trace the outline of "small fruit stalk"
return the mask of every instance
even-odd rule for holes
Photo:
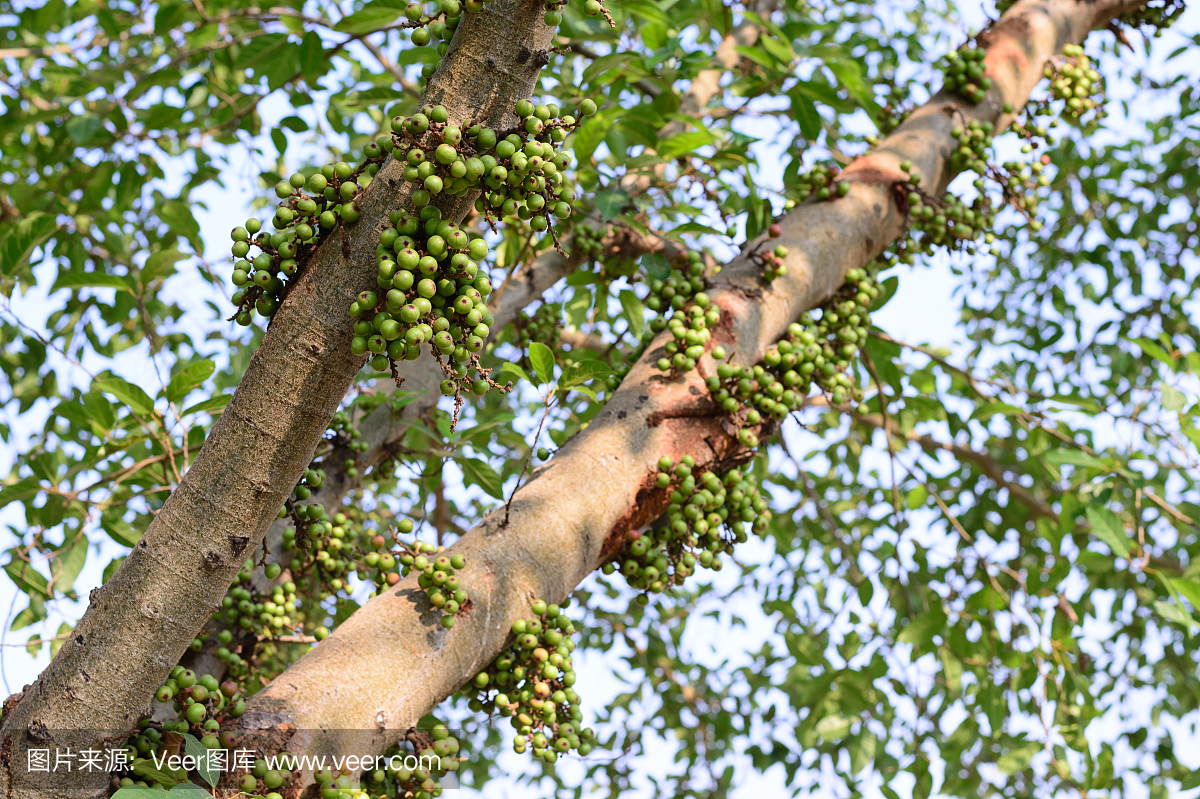
[[[652,280],[646,306],[657,315],[648,325],[644,340],[649,341],[652,336],[664,330],[671,331],[672,340],[665,344],[666,356],[655,362],[658,369],[675,375],[694,370],[711,338],[711,328],[720,322],[720,311],[704,290],[708,287],[701,252],[689,251],[678,254],[667,280]]]
[[[787,415],[804,407],[812,386],[816,385],[832,405],[841,406],[851,400],[862,401],[862,391],[850,373],[858,352],[867,338],[870,324],[869,308],[879,293],[872,270],[853,267],[833,298],[789,326],[785,336],[768,348],[762,361],[754,366],[739,367],[727,357],[723,347],[715,347],[712,354],[719,362],[716,373],[705,380],[714,401],[735,418],[740,443],[753,449],[760,443],[756,429],[770,421],[782,421]]]
[[[602,573],[610,574],[619,569],[630,586],[641,591],[636,600],[641,605],[648,605],[652,596],[682,585],[699,567],[721,571],[720,552],[732,555],[735,544],[747,541],[746,525],[759,536],[765,531],[771,515],[755,481],[741,469],[732,469],[721,475],[713,471],[694,471],[695,459],[688,454],[677,465],[667,456],[659,461],[655,487],[669,491],[670,504],[662,521],[627,541],[616,558],[602,567]]]
[[[379,762],[387,767],[366,771],[357,779],[328,770],[318,771],[314,776],[322,797],[337,797],[395,799],[434,799],[443,795],[442,780],[446,774],[458,770],[463,759],[458,756],[462,744],[440,721],[430,729],[410,729],[402,742],[387,750]]]
[[[272,221],[274,232],[266,233],[257,217],[232,230],[232,255],[236,259],[232,276],[235,291],[231,299],[237,309],[230,319],[243,326],[251,325],[255,310],[261,316],[269,318],[274,314],[286,292],[286,286],[332,229],[355,223],[359,217],[357,198],[360,191],[368,186],[387,155],[379,143],[373,142],[365,146],[357,165],[342,161],[329,164],[309,175],[299,172],[276,184],[274,191],[280,201]]]
[[[761,266],[760,279],[768,285],[778,277],[787,274],[785,260],[789,251],[785,245],[779,244],[772,247],[769,243],[771,240],[779,238],[782,234],[782,227],[777,223],[773,223],[768,228],[768,238],[749,254],[749,258]],[[848,188],[847,182],[839,184]]]
[[[537,600],[531,603],[532,617],[515,621],[512,627],[513,643],[462,689],[469,697],[469,707],[476,712],[498,712],[501,717],[510,718],[517,735],[513,739],[514,751],[521,753],[531,750],[535,759],[551,764],[561,755],[574,751],[586,756],[595,746],[595,734],[591,729],[583,728],[579,697],[573,689],[576,679],[571,657],[576,645],[571,637],[577,632],[562,607]]]
[[[461,554],[448,554],[445,548],[431,543],[416,541],[410,543],[401,542],[398,557],[401,568],[401,577],[415,571],[418,575],[418,585],[424,590],[432,605],[442,613],[440,624],[448,630],[454,627],[456,614],[465,613],[469,608],[469,595],[460,585],[456,571],[466,568],[466,561]],[[411,532],[412,526],[410,521],[407,532]]]
[[[579,116],[562,116],[556,103],[535,105],[529,100],[520,100],[513,109],[521,122],[511,130],[497,131],[470,120],[462,126],[450,123],[447,110],[441,106],[425,106],[414,115],[394,120],[391,147],[394,156],[405,165],[404,178],[418,185],[411,197],[417,209],[426,206],[440,195],[459,196],[473,190],[484,190],[475,207],[493,226],[500,217],[515,218],[535,231],[551,230],[557,243],[552,220],[571,218],[576,192],[565,174],[572,161],[570,153],[558,150],[570,131],[581,125],[581,117],[597,112],[595,102],[587,98],[580,103]]]
[[[113,773],[120,788],[135,787],[160,789],[165,793],[180,781],[175,773],[149,767],[169,756],[186,754],[192,757],[204,757],[208,751],[231,748],[228,736],[221,733],[221,725],[227,718],[237,718],[246,711],[245,693],[239,683],[229,680],[221,683],[211,674],[198,675],[190,670],[177,665],[154,696],[160,704],[157,718],[145,718],[138,723],[138,729],[126,742],[128,768]]]
[[[787,188],[797,201],[803,201],[813,196],[818,200],[826,200],[844,196],[849,192],[850,186],[846,181],[838,180],[842,168],[835,163],[816,163],[811,170],[799,173],[795,178],[794,183],[789,183]]]
[[[985,49],[968,44],[957,50],[949,52],[940,63],[944,76],[943,88],[947,91],[957,94],[973,104],[980,104],[986,97],[987,92],[993,85],[992,79],[985,74],[984,60],[986,56]]]
[[[444,219],[436,206],[427,205],[414,215],[402,210],[390,213],[392,226],[382,231],[377,252],[379,291],[362,291],[349,307],[355,322],[351,349],[354,355],[368,355],[370,367],[379,372],[389,372],[400,382],[395,364],[419,358],[425,343],[447,377],[440,386],[443,394],[455,397],[455,422],[466,391],[481,397],[490,390],[509,391],[512,385],[502,386],[489,378],[490,370],[480,365],[479,354],[495,320],[485,304],[493,286],[480,264],[488,257],[489,247],[484,238],[470,235],[454,223]]]
[[[1069,44],[1064,47],[1062,54],[1047,64],[1044,73],[1049,80],[1053,99],[1063,101],[1062,116],[1072,123],[1088,126],[1095,126],[1105,115],[1102,97],[1103,83],[1100,73],[1092,67],[1090,60],[1080,45]]]

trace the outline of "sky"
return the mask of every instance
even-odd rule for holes
[[[921,267],[901,269],[898,293],[884,309],[872,315],[874,323],[897,339],[954,350],[960,335],[956,322],[959,300],[954,293],[959,280],[951,273],[949,258],[940,257]],[[227,258],[229,229],[247,219],[250,203],[261,194],[255,186],[256,166],[242,153],[236,154],[224,189],[208,184],[197,193],[203,205],[193,209],[209,251],[204,254],[211,264],[224,264]],[[50,659],[45,647],[33,658],[19,644],[32,634],[54,635],[60,622],[76,620],[84,606],[59,599],[50,623],[6,636],[0,662],[4,687],[13,692],[32,680]],[[716,657],[752,651],[770,636],[771,622],[755,607],[737,608],[751,620],[745,628],[727,628],[722,620],[707,620],[696,625],[690,636],[697,652],[703,652],[718,633],[723,647]],[[598,705],[625,687],[613,678],[612,656],[588,651],[579,658],[582,683],[590,686],[584,704]],[[227,302],[198,278],[173,281],[173,299],[186,309],[185,320],[194,319],[198,328],[213,329],[210,310],[201,303],[211,298],[224,307]],[[92,371],[109,368],[157,391],[157,387],[144,368],[145,354],[134,349],[109,362],[97,358],[83,364]],[[53,305],[40,288],[12,301],[12,312],[35,327]],[[734,795],[740,799],[764,795],[783,795],[780,774],[753,775],[743,768],[744,780]],[[92,557],[75,584],[81,597],[101,582],[101,569],[119,549],[109,542]],[[1200,32],[1200,12],[1193,7],[1161,43],[1156,41],[1151,63],[1174,48],[1182,35]],[[0,581],[0,613],[7,609],[9,619],[22,605],[10,580]],[[481,792],[462,790],[457,796],[528,795],[513,783],[502,781]],[[759,148],[760,164],[779,164],[778,146],[765,141]],[[982,10],[963,4],[964,27],[976,30],[983,17]],[[279,101],[262,105],[266,123],[292,112]],[[808,445],[802,431],[792,426],[783,433],[791,446],[802,452]],[[87,375],[61,361],[59,378],[86,384]],[[17,445],[0,445],[0,475],[9,471]],[[37,269],[39,287],[52,283],[56,267],[46,263]],[[780,185],[780,176],[765,166],[758,178],[766,185]],[[40,427],[42,421],[32,414],[19,421],[26,432]],[[1109,85],[1110,96],[1132,95],[1132,86]],[[662,741],[650,749],[668,762],[670,747]],[[0,511],[0,523],[19,523],[11,508]],[[501,762],[519,770],[522,761],[511,754]],[[728,572],[717,577],[732,587],[733,574]],[[1194,764],[1200,768],[1200,754]],[[647,784],[644,795],[651,795]]]

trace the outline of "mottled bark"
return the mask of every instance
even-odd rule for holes
[[[106,740],[119,740],[150,707],[152,695],[218,606],[247,556],[259,546],[266,530],[301,475],[364,359],[351,355],[352,322],[348,308],[357,291],[374,287],[378,234],[409,194],[398,163],[389,160],[361,197],[361,218],[344,236],[335,232],[316,252],[281,305],[228,406],[215,425],[197,459],[119,570],[103,587],[92,592],[90,604],[75,631],[35,683],[5,711],[1,731],[6,769],[0,769],[0,788],[6,797],[82,796],[104,788],[106,775],[76,775],[78,786],[57,778],[53,786],[32,783],[24,768],[27,747],[97,748]],[[465,16],[437,72],[430,79],[425,99],[445,106],[455,122],[473,118],[498,129],[514,125],[516,100],[530,97],[552,41],[553,29],[543,23],[541,1],[493,0],[482,13]],[[458,201],[460,219],[470,204]]]

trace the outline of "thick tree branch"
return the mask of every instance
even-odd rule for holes
[[[348,306],[358,291],[374,286],[376,240],[391,211],[406,201],[410,186],[400,178],[401,166],[390,159],[361,198],[361,220],[348,232],[350,257],[343,257],[343,238],[335,232],[314,255],[276,314],[229,405],[214,426],[195,462],[115,576],[92,593],[90,605],[75,631],[36,682],[3,714],[3,761],[24,764],[29,746],[96,748],[106,740],[120,740],[149,709],[151,697],[190,642],[216,610],[246,557],[259,545],[269,524],[298,480],[364,360],[351,354],[352,323]],[[526,0],[493,0],[482,13],[465,16],[437,72],[431,77],[424,99],[446,106],[453,120],[479,119],[498,130],[515,124],[515,101],[531,96],[554,31],[542,21],[543,4]],[[102,790],[108,778],[101,774],[77,774],[75,784],[34,785],[24,769],[0,770],[0,785],[6,797],[81,796],[86,789]]]
[[[241,740],[269,751],[331,752],[347,741],[347,730],[362,730],[354,742],[381,750],[489,662],[505,646],[513,620],[527,615],[531,597],[558,601],[619,549],[628,534],[659,515],[668,503],[664,492],[653,486],[659,457],[693,455],[699,469],[727,464],[746,457],[724,415],[711,406],[701,380],[714,366],[706,355],[698,371],[673,379],[652,366],[662,353],[665,336],[655,341],[602,411],[515,495],[508,525],[502,513],[492,513],[452,547],[468,562],[460,581],[471,596],[472,610],[450,630],[443,630],[413,576],[372,600],[253,699],[242,723]],[[865,265],[903,232],[903,213],[896,205],[892,184],[905,178],[898,163],[910,159],[928,187],[944,187],[953,176],[945,157],[954,149],[950,129],[965,116],[1002,125],[1012,119],[1001,114],[1003,104],[1024,105],[1048,58],[1137,4],[1126,0],[1025,0],[1016,4],[982,42],[989,50],[986,63],[995,83],[985,102],[974,107],[941,93],[888,137],[880,148],[844,172],[853,187],[843,199],[799,205],[781,222],[788,247],[787,274],[764,288],[754,262],[742,256],[721,272],[712,293],[723,314],[712,344],[723,343],[740,364],[754,363],[799,314],[831,297],[849,269]],[[294,725],[294,733],[263,735],[256,730]]]

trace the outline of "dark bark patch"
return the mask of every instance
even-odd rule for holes
[[[676,419],[698,418],[705,419],[722,417],[726,414],[712,402],[706,402],[701,405],[691,405],[656,411],[647,416],[646,423],[647,427],[655,427],[669,420]]]
[[[523,65],[528,62],[533,53],[523,46],[516,56],[516,63]]]
[[[52,736],[50,731],[42,721],[35,719],[28,724],[27,728],[27,732],[30,738],[37,741],[43,742],[51,740]]]
[[[646,475],[637,493],[635,502],[613,525],[604,540],[601,552],[601,561],[606,561],[619,552],[631,530],[635,530],[653,520],[666,508],[667,493],[659,489],[654,485],[655,475]]]
[[[245,552],[250,540],[247,536],[236,535],[229,537],[229,542],[232,552],[235,557],[239,557]]]

